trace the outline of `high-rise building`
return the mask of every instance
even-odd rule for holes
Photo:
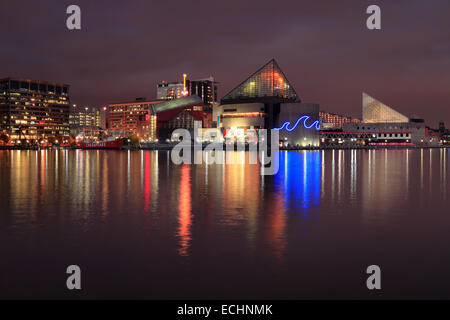
[[[203,101],[205,105],[212,105],[213,103],[218,101],[218,91],[217,86],[218,82],[216,82],[212,76],[208,78],[203,79],[193,80],[186,79],[186,75],[182,75],[184,76],[183,82],[162,82],[157,84],[157,99],[177,99],[185,96],[192,95],[196,95],[200,97]]]
[[[182,93],[184,88],[184,84],[181,82],[167,82],[163,81],[163,82],[157,84],[157,99],[160,100],[177,99],[183,97]]]
[[[69,85],[43,81],[15,78],[5,78],[0,80],[0,131],[10,135],[11,140],[20,139],[24,139],[35,140],[61,136],[69,136],[69,114],[70,110]]]
[[[187,80],[187,88],[190,95],[196,95],[200,97],[203,101],[205,105],[211,106],[214,102],[218,102],[218,93],[217,86],[218,82],[216,82],[212,76],[210,78],[195,80]]]

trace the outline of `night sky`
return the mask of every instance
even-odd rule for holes
[[[0,4],[0,78],[11,76],[60,82],[71,85],[71,100],[78,105],[98,106],[139,97],[155,98],[157,82],[180,80],[184,72],[191,78],[202,78],[213,75],[219,83],[219,98],[272,58],[275,58],[303,101],[319,103],[322,110],[361,117],[361,92],[366,92],[408,116],[424,117],[429,125],[436,128],[439,120],[443,120],[450,126],[450,0],[367,1],[363,0],[259,1],[254,0],[126,1],[60,1],[20,1],[2,0]],[[69,31],[66,27],[66,7],[71,4],[80,5],[82,12],[82,31]],[[366,7],[371,4],[378,4],[382,11],[382,31],[371,31],[366,28]]]

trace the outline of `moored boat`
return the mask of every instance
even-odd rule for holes
[[[124,139],[120,139],[111,138],[100,141],[83,141],[78,144],[82,149],[121,149],[124,144]]]

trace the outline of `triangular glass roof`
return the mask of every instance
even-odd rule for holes
[[[274,59],[273,59],[253,74],[246,80],[222,98],[222,100],[242,100],[272,97],[291,100],[298,100],[298,97],[295,91]]]
[[[409,118],[400,113],[381,102],[367,94],[363,92],[362,96],[363,110],[362,109],[363,118],[363,122],[374,123],[399,123],[408,122]]]

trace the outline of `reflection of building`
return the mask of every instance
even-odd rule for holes
[[[337,128],[342,128],[343,123],[360,123],[361,121],[360,119],[349,117],[344,116],[332,113],[331,113],[320,111],[319,114],[322,129]]]
[[[362,140],[364,144],[387,146],[392,145],[418,145],[429,146],[438,145],[440,139],[427,134],[428,132],[423,119],[410,119],[388,106],[364,93],[363,94],[362,105],[363,117],[363,122],[359,123],[347,123],[343,125],[343,136],[357,140]]]
[[[50,82],[13,78],[0,79],[0,130],[10,134],[12,140],[17,139],[30,139],[30,140],[60,136],[69,136],[69,85],[61,84]]]
[[[222,98],[220,106],[214,108],[213,118],[226,136],[232,138],[244,135],[248,129],[271,129],[276,128],[280,129],[280,139],[286,144],[304,146],[317,146],[319,142],[317,131],[319,127],[318,105],[301,103],[299,97],[274,59],[273,59]]]

